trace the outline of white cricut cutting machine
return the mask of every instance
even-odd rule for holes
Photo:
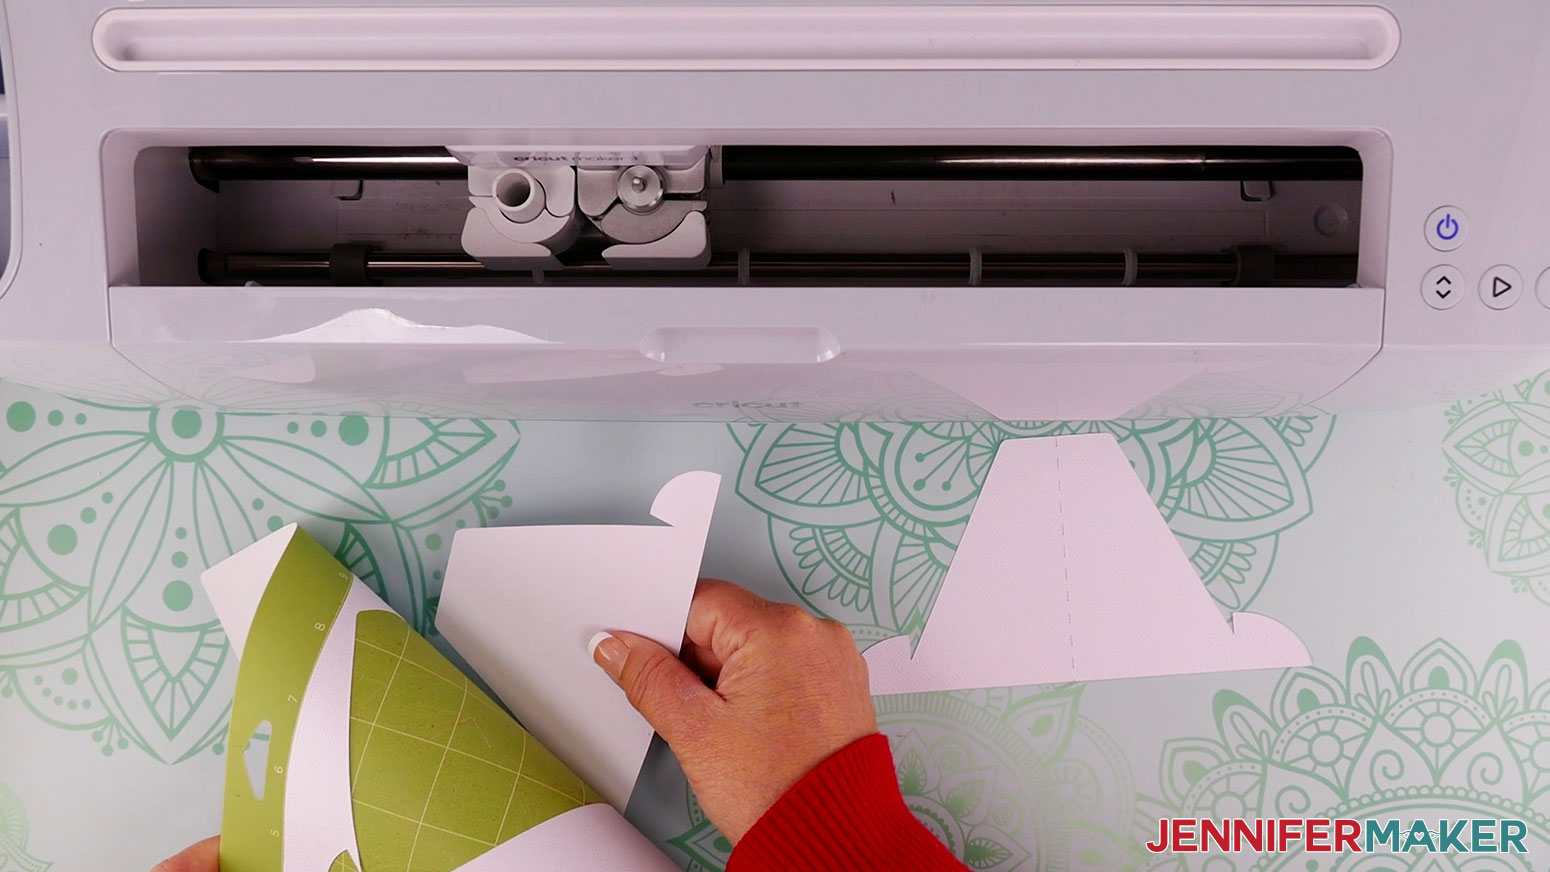
[[[601,419],[1025,419],[1268,414],[1436,401],[1491,388],[1550,365],[1550,7],[1540,1],[1371,3],[883,4],[832,5],[356,3],[2,0],[11,188],[11,253],[0,291],[0,375],[91,397],[180,399],[250,410],[365,410]]]

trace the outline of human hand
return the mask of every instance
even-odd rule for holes
[[[200,841],[174,856],[158,864],[151,872],[219,872],[219,860],[218,856],[219,836]]]
[[[770,602],[725,581],[700,580],[689,612],[681,660],[651,640],[624,631],[601,636],[592,649],[594,660],[623,688],[630,702],[673,749],[704,811],[734,845],[787,790],[830,755],[878,730],[868,688],[866,664],[842,624],[817,618],[799,607]]]

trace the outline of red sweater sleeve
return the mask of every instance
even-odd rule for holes
[[[806,775],[765,812],[732,852],[726,872],[914,872],[963,872],[967,868],[910,813],[899,790],[888,739],[876,733],[844,747]]]

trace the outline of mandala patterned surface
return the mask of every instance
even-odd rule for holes
[[[1162,797],[1142,799],[1136,839],[1155,839],[1158,817],[1322,817],[1426,819],[1519,818],[1528,822],[1527,855],[1481,855],[1475,858],[1287,853],[1271,854],[1163,854],[1148,864],[1154,870],[1256,869],[1316,872],[1327,867],[1366,872],[1386,867],[1445,872],[1455,869],[1530,870],[1550,851],[1550,677],[1533,684],[1519,644],[1503,640],[1478,668],[1450,643],[1436,639],[1396,667],[1373,641],[1361,637],[1351,644],[1343,677],[1317,668],[1287,670],[1263,707],[1230,690],[1217,693],[1214,706],[1215,735],[1174,739],[1164,746],[1161,762]]]
[[[915,815],[976,870],[1213,872],[1544,872],[1550,849],[1550,649],[1539,599],[1549,601],[1544,482],[1550,474],[1550,374],[1455,407],[1352,420],[1284,418],[1102,424],[823,424],[805,419],[823,408],[795,401],[744,424],[661,426],[530,424],[424,416],[227,414],[149,400],[131,405],[74,400],[0,384],[0,734],[0,872],[119,867],[127,846],[149,863],[218,825],[209,774],[219,770],[234,662],[195,581],[202,568],[281,524],[298,520],[421,631],[432,627],[441,570],[457,527],[510,521],[518,497],[533,517],[599,512],[649,499],[662,480],[636,471],[713,468],[735,487],[740,505],[724,506],[715,560],[734,562],[766,596],[792,590],[813,609],[846,622],[862,642],[922,629],[997,445],[1007,438],[1105,430],[1115,435],[1212,594],[1225,608],[1250,608],[1268,587],[1314,651],[1317,669],[880,698],[879,722],[892,741],[900,784]],[[1532,866],[1513,856],[1151,855],[1144,850],[1160,815],[1232,813],[1519,817],[1529,822]],[[635,819],[689,870],[722,869],[730,849],[667,766]],[[119,804],[137,801],[155,780],[185,826],[127,845],[75,835],[131,825]],[[1318,621],[1353,584],[1385,611]],[[1359,434],[1426,433],[1410,455],[1360,445]],[[1505,609],[1478,586],[1501,576],[1531,609]],[[1437,467],[1439,441],[1449,467],[1447,480],[1410,471]],[[763,531],[734,542],[725,537],[742,523]],[[1327,546],[1360,541],[1361,561]],[[1327,539],[1360,518],[1359,537]],[[572,492],[577,469],[600,479]],[[1476,548],[1462,548],[1461,514]],[[41,760],[30,742],[61,750]],[[1404,524],[1371,524],[1386,511]]]
[[[902,792],[914,815],[970,867],[977,870],[1127,870],[1139,865],[1138,844],[1130,837],[1136,793],[1128,764],[1112,738],[1079,712],[1081,686],[1054,687],[885,697],[877,701],[880,728],[890,739]],[[689,872],[724,869],[731,848],[689,795],[685,808],[689,827],[668,843],[686,859]]]
[[[170,764],[211,749],[221,754],[224,734],[229,690],[235,667],[219,625],[193,589],[201,570],[285,523],[297,520],[421,629],[428,627],[452,530],[488,522],[512,502],[499,475],[519,440],[515,424],[467,420],[219,414],[190,406],[117,407],[11,388],[0,437],[0,707],[13,719],[19,706],[52,726],[87,732],[105,756],[132,748]]]
[[[1470,543],[1483,550],[1487,567],[1510,580],[1515,590],[1528,592],[1542,602],[1550,605],[1550,370],[1537,377],[1468,402],[1456,403],[1445,412],[1450,426],[1442,448],[1449,467],[1445,480],[1454,488],[1457,510],[1469,528]]]
[[[893,425],[849,424],[733,425],[732,432],[745,454],[735,485],[739,496],[768,516],[769,541],[789,586],[814,610],[850,625],[860,640],[921,632],[998,443],[1007,438],[1104,430],[1115,435],[1215,599],[1230,610],[1246,609],[1261,590],[1274,562],[1280,534],[1307,517],[1313,508],[1306,477],[1330,437],[1330,418],[1282,418],[1237,421],[1211,420],[1153,423],[1064,424],[1060,423]]]
[[[27,850],[28,836],[28,824],[26,812],[20,801],[6,785],[0,783],[0,872],[46,872],[52,864],[30,855]]]

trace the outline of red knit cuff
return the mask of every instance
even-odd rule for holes
[[[935,872],[966,869],[951,853],[911,815],[900,794],[888,739],[876,733],[844,747],[806,775],[777,801],[739,842],[730,857],[727,872],[833,872],[840,870],[903,872]]]

